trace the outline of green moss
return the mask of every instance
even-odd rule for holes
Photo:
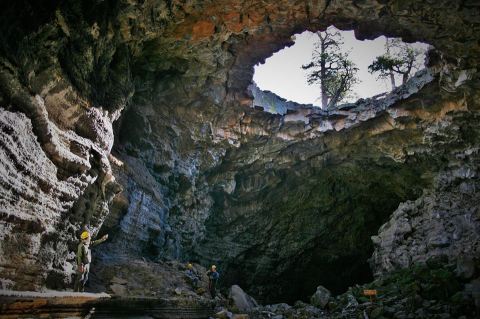
[[[428,314],[432,314],[449,309],[451,315],[459,316],[472,314],[474,310],[473,301],[467,297],[463,291],[464,288],[451,267],[445,264],[442,267],[438,262],[433,270],[429,265],[423,264],[415,265],[410,268],[399,270],[391,273],[370,283],[349,288],[348,292],[337,297],[337,306],[334,310],[338,310],[347,305],[347,294],[353,295],[360,304],[366,301],[362,291],[365,289],[376,289],[378,292],[378,296],[375,302],[378,306],[393,308],[400,307],[408,313],[413,314],[420,309]]]

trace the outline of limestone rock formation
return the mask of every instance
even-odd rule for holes
[[[478,165],[478,151],[466,149],[457,155],[468,160],[460,166],[454,166],[438,175],[434,189],[426,193],[416,200],[402,203],[394,213],[389,221],[380,228],[378,236],[372,238],[375,245],[375,249],[372,259],[373,268],[376,274],[382,274],[397,269],[406,268],[419,263],[426,263],[429,259],[445,257],[448,262],[455,264],[462,258],[479,256],[480,235],[478,231],[480,216],[478,209],[480,198],[477,192],[479,185],[477,169]],[[470,273],[475,272],[471,269],[459,271]],[[472,274],[467,277],[471,278]]]
[[[331,297],[331,294],[329,290],[322,286],[318,286],[315,292],[312,296],[310,300],[311,304],[316,307],[321,308],[325,308],[325,307],[328,303]]]
[[[242,312],[243,311],[249,311],[255,307],[259,306],[258,305],[254,298],[245,293],[241,287],[237,285],[234,285],[230,287],[228,297],[232,302],[233,303],[233,307],[238,311]]]
[[[0,237],[0,280],[4,287],[16,289],[64,288],[73,270],[72,258],[80,229],[110,233],[111,240],[96,251],[100,269],[115,267],[114,257],[160,264],[174,258],[218,265],[225,287],[237,282],[261,301],[294,301],[311,295],[320,283],[337,294],[355,282],[372,280],[367,260],[376,248],[372,261],[377,275],[443,254],[451,261],[470,251],[478,261],[477,157],[480,78],[478,74],[480,21],[479,7],[473,1],[293,1],[255,2],[229,1],[93,0],[60,2],[22,0],[0,8]],[[428,69],[384,98],[363,100],[328,111],[299,106],[286,106],[274,115],[257,108],[250,89],[254,65],[292,42],[291,36],[298,31],[323,29],[333,24],[342,29],[353,29],[358,39],[371,39],[381,34],[428,42],[436,48],[429,55]]]
[[[47,6],[41,12],[42,5],[38,3],[30,5],[31,12],[25,11],[21,4],[16,4],[1,12],[3,30],[0,66],[1,161],[0,209],[2,218],[0,278],[4,287],[18,289],[39,289],[47,284],[52,288],[62,288],[71,281],[73,253],[80,230],[85,227],[95,234],[100,228],[105,217],[109,213],[108,204],[121,187],[114,179],[108,157],[114,142],[112,123],[120,115],[119,111],[124,105],[118,105],[112,100],[110,105],[102,107],[83,94],[66,75],[66,63],[61,57],[64,47],[60,10],[55,23],[50,21],[54,16],[53,8]],[[28,14],[38,14],[37,19],[28,20]]]

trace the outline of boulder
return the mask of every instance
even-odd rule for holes
[[[353,296],[355,295],[349,294],[348,293],[347,298],[348,302],[347,307],[357,307],[359,304],[355,297]]]
[[[280,304],[276,304],[268,305],[265,307],[267,310],[275,313],[280,312],[284,312],[289,310],[290,308],[291,310],[291,306],[285,303],[278,303]]]
[[[322,286],[318,286],[315,293],[312,296],[310,300],[311,304],[315,306],[316,307],[324,309],[327,304],[328,304],[329,300],[331,297],[331,293],[329,290]]]
[[[233,314],[227,310],[226,309],[222,309],[222,310],[216,313],[214,317],[220,319],[229,319],[233,317]]]
[[[124,285],[118,284],[115,283],[115,284],[110,285],[110,288],[114,295],[121,296],[126,296],[127,294],[127,289]]]
[[[237,285],[233,285],[229,290],[229,294],[228,296],[230,300],[232,300],[233,305],[239,310],[242,311],[246,311],[258,306],[258,304],[255,299],[244,292],[242,288]]]

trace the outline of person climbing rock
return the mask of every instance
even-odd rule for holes
[[[88,279],[90,269],[91,257],[91,251],[90,247],[92,247],[104,242],[108,239],[108,235],[104,235],[100,240],[91,241],[90,233],[87,231],[83,231],[80,237],[81,241],[78,246],[77,251],[76,259],[77,267],[77,274],[74,289],[75,292],[84,291],[84,287]]]
[[[198,275],[194,269],[192,264],[190,263],[187,264],[187,269],[185,273],[189,281],[194,289],[197,289],[198,287],[199,276]]]
[[[212,265],[210,270],[206,272],[209,279],[209,290],[212,297],[213,298],[215,298],[216,294],[216,285],[218,281],[219,277],[219,273],[216,270],[216,266],[214,265]]]

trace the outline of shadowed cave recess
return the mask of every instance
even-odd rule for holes
[[[478,209],[479,95],[480,19],[478,3],[471,1],[162,1],[33,1],[23,0],[1,7],[0,90],[0,237],[0,279],[3,288],[18,290],[63,289],[70,287],[78,235],[86,227],[94,234],[109,234],[111,239],[96,250],[90,289],[107,292],[117,267],[133,267],[132,259],[158,265],[176,261],[219,266],[222,288],[237,284],[263,303],[307,301],[319,284],[338,294],[353,285],[436,258],[453,265],[468,256],[478,269],[480,216]],[[400,37],[407,42],[422,41],[436,47],[428,53],[427,68],[382,99],[364,99],[327,111],[286,101],[252,86],[253,66],[292,43],[291,35],[307,30],[323,30],[331,25],[344,30],[353,30],[359,40],[381,36]]]

